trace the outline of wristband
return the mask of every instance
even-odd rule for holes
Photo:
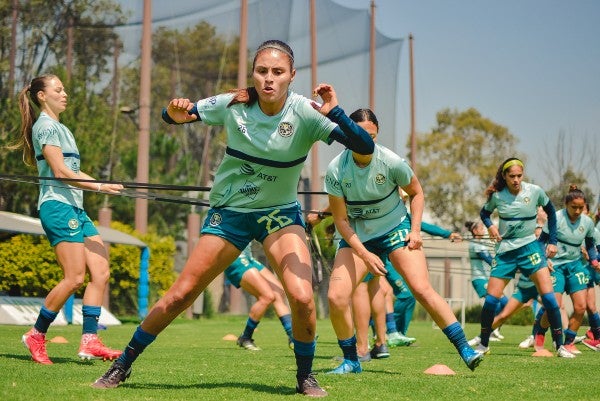
[[[99,183],[97,188],[96,192],[100,192],[101,188],[103,184],[104,183]]]
[[[320,220],[323,220],[324,219],[324,215],[323,211],[318,211],[317,215]]]

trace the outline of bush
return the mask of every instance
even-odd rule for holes
[[[22,234],[14,236],[0,243],[0,292],[6,292],[12,296],[43,297],[63,278],[62,270],[57,262],[55,254],[46,237]],[[111,312],[120,315],[137,315],[137,292],[141,251],[135,246],[116,244],[110,246],[110,300]],[[114,221],[110,227],[139,238],[148,245],[150,252],[149,272],[150,282],[149,304],[154,303],[171,285],[175,279],[174,266],[175,243],[172,237],[160,237],[155,234],[138,235],[131,227]],[[75,295],[81,298],[85,289],[84,285]]]

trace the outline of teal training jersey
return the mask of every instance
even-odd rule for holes
[[[484,208],[491,213],[497,208],[499,216],[499,232],[502,238],[500,242],[496,244],[496,254],[502,253],[519,248],[537,239],[536,238],[534,232],[535,231],[538,206],[544,206],[550,201],[544,190],[537,185],[525,182],[521,182],[521,191],[516,195],[511,194],[506,187],[498,192],[494,192],[489,200],[485,203]]]
[[[471,279],[489,279],[491,267],[486,261],[479,256],[479,252],[485,252],[489,253],[491,245],[488,241],[485,241],[481,239],[473,239],[469,244],[469,255],[471,270]]]
[[[407,215],[407,210],[400,195],[399,188],[409,184],[414,173],[405,160],[388,149],[376,143],[372,159],[369,165],[363,168],[357,166],[353,159],[351,151],[347,149],[337,156],[330,162],[325,179],[325,190],[331,195],[344,198],[350,223],[359,238],[363,242],[385,234],[400,224]]]
[[[289,92],[283,108],[277,115],[269,116],[263,113],[257,102],[249,107],[244,104],[237,104],[227,107],[234,94],[223,94],[197,101],[197,108],[202,121],[209,125],[224,125],[227,135],[227,146],[226,153],[216,173],[213,187],[210,193],[210,205],[214,208],[225,207],[242,212],[277,207],[285,207],[294,204],[297,198],[297,188],[304,161],[313,144],[320,140],[329,144],[333,141],[328,137],[337,125],[311,107],[310,100],[293,92]]]
[[[581,247],[587,237],[593,241],[595,228],[592,219],[588,216],[583,214],[573,223],[571,222],[566,209],[562,209],[556,212],[557,224],[557,246],[558,250],[556,255],[552,259],[553,265],[559,265],[579,260],[582,256]],[[544,233],[548,233],[547,224],[543,229]]]
[[[32,128],[32,137],[38,171],[40,176],[47,177],[54,177],[52,170],[44,158],[42,150],[45,145],[52,145],[60,148],[63,154],[65,165],[77,174],[80,170],[80,155],[73,135],[67,127],[58,121],[54,120],[45,112],[41,112],[38,118]],[[66,184],[58,180],[40,180],[40,192],[38,202],[38,211],[41,204],[49,200],[54,200],[74,206],[83,209],[83,191],[75,187]]]

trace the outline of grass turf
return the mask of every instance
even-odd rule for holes
[[[175,320],[134,363],[132,376],[117,389],[105,390],[92,389],[89,385],[109,367],[109,362],[78,360],[77,355],[81,326],[52,327],[48,335],[48,340],[60,335],[68,340],[68,344],[48,343],[48,352],[55,365],[43,366],[31,362],[28,352],[20,342],[20,337],[29,328],[21,326],[0,326],[0,400],[12,400],[276,400],[305,398],[295,394],[295,362],[282,327],[277,319],[263,319],[254,338],[263,351],[253,352],[241,349],[234,342],[222,340],[226,334],[239,335],[247,318],[243,316],[221,316],[208,320]],[[334,357],[341,355],[330,321],[318,321],[319,340],[313,368],[321,385],[329,392],[329,400],[542,400],[556,399],[589,400],[598,398],[596,374],[600,365],[600,352],[593,352],[580,344],[582,354],[573,360],[531,357],[532,350],[520,350],[516,345],[527,336],[530,328],[520,326],[505,326],[502,330],[506,340],[491,343],[491,352],[473,373],[466,367],[453,347],[439,329],[433,329],[430,322],[413,322],[409,334],[419,339],[412,347],[392,348],[390,358],[363,363],[364,373],[339,376],[324,373],[340,364]],[[99,332],[107,346],[120,349],[127,343],[135,328],[132,323]],[[435,364],[445,364],[457,373],[453,376],[438,376],[423,374],[425,370]],[[471,337],[478,333],[478,325],[466,325],[467,336]],[[546,347],[552,349],[548,337]]]

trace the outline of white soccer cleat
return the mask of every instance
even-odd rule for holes
[[[535,343],[533,335],[529,335],[527,338],[520,343],[519,343],[518,347],[521,349],[527,349],[533,347]]]

